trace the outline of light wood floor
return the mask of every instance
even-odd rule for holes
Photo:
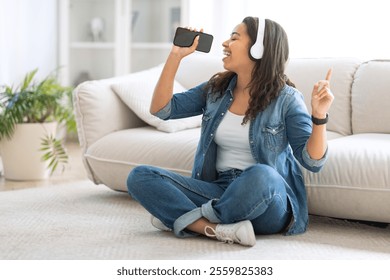
[[[69,163],[65,171],[62,174],[58,169],[48,180],[34,181],[14,181],[6,180],[3,175],[0,178],[0,191],[5,191],[38,187],[52,186],[79,181],[83,180],[88,179],[81,158],[81,150],[78,142],[72,140],[66,143],[66,148],[69,154]]]

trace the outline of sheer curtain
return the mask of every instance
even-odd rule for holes
[[[18,85],[26,73],[36,68],[40,68],[36,77],[44,77],[57,68],[57,1],[49,0],[0,0],[0,84]]]
[[[241,22],[244,17],[248,15],[269,18],[281,24],[288,34],[290,46],[290,57],[357,57],[363,59],[390,59],[390,17],[386,5],[386,1],[378,0],[329,0],[325,1],[307,0],[219,0],[190,0],[189,25],[196,27],[204,27],[205,31],[211,33],[215,36],[215,42],[212,50],[214,54],[220,54],[222,41],[228,38],[234,26]]]

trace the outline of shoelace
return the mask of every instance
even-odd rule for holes
[[[230,237],[226,236],[224,232],[221,232],[218,236],[216,230],[209,226],[206,226],[204,230],[206,236],[208,237],[215,238],[222,242],[230,244],[234,244],[234,242]],[[206,231],[209,229],[210,229],[212,233],[211,234]]]

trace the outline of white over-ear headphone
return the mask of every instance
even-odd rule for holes
[[[258,18],[258,25],[256,41],[252,47],[251,46],[250,52],[251,56],[255,59],[261,59],[263,55],[264,47],[263,43],[264,37],[265,23],[265,19]]]

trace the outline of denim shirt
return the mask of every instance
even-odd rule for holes
[[[266,109],[258,114],[255,119],[250,121],[249,136],[249,144],[252,155],[257,163],[266,164],[272,167],[284,178],[288,197],[293,211],[293,220],[288,229],[287,235],[305,232],[308,222],[308,211],[306,193],[303,176],[299,164],[312,172],[318,172],[322,167],[327,157],[327,151],[322,159],[318,160],[311,159],[307,151],[307,141],[311,134],[312,130],[311,118],[304,103],[302,94],[295,88],[285,85],[276,98],[268,105]],[[213,141],[217,129],[233,100],[233,90],[236,84],[237,76],[234,76],[230,82],[228,87],[221,97],[217,98],[212,94],[204,91],[205,83],[182,93],[174,94],[170,102],[155,115],[163,120],[188,117],[203,114],[200,138],[195,156],[192,177],[198,179],[211,182],[217,178],[216,165],[217,144]]]

